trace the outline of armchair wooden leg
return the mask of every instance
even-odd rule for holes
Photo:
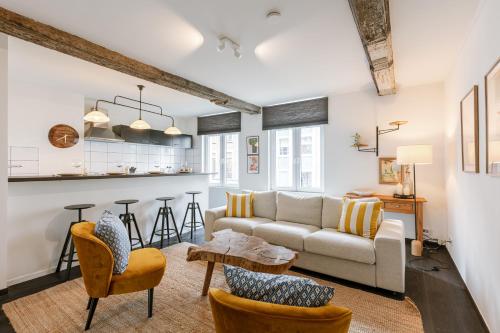
[[[148,289],[148,318],[150,318],[152,317],[153,305],[153,296],[154,288],[150,288],[152,289]]]
[[[85,330],[88,330],[90,327],[92,320],[99,298],[91,298],[90,301],[90,309],[88,315],[87,321],[86,323]]]

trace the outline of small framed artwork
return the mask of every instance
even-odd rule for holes
[[[479,173],[479,138],[478,131],[479,133],[478,104],[478,87],[476,84],[460,102],[461,124],[461,136],[462,158],[462,170],[466,172]]]
[[[383,157],[379,159],[379,184],[397,184],[401,182],[401,172],[402,168],[398,165],[395,157]]]
[[[259,172],[259,155],[248,155],[247,158],[247,173],[250,174],[258,174]]]
[[[258,155],[259,153],[259,136],[248,136],[246,141],[247,143],[247,155]]]
[[[485,76],[486,120],[486,172],[495,176],[500,176],[500,57],[497,61]]]

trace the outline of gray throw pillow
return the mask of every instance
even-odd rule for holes
[[[242,268],[224,265],[224,273],[232,294],[241,297],[254,300],[277,304],[306,307],[317,307],[325,305],[333,298],[334,292],[334,288],[326,286],[321,286],[314,281],[309,279],[286,275],[277,275],[265,273],[259,273],[246,270]]]
[[[105,210],[95,227],[95,235],[101,240],[110,248],[113,255],[114,261],[113,274],[122,274],[127,268],[131,246],[128,234],[123,222],[109,211]]]

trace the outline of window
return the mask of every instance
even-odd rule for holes
[[[238,134],[219,134],[215,135],[209,135],[203,136],[203,160],[205,172],[210,173],[209,178],[209,184],[216,186],[237,186],[238,184],[239,169],[238,138]]]
[[[285,129],[271,130],[271,186],[275,189],[302,191],[322,191],[322,163],[323,159],[322,138],[322,126],[315,126],[313,127],[308,127]]]

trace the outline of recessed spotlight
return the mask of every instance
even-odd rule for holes
[[[271,9],[266,15],[267,20],[272,24],[273,24],[277,23],[280,19],[281,17],[281,13],[280,11],[276,9]]]

